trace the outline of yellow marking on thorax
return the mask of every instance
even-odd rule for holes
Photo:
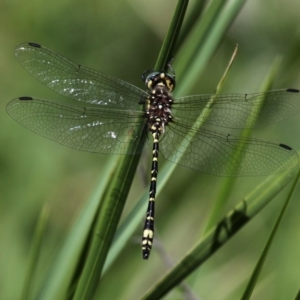
[[[149,90],[151,88],[153,83],[152,80],[149,80],[147,87]]]

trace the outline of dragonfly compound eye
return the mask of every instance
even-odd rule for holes
[[[157,86],[164,86],[169,90],[167,91],[171,92],[174,90],[175,86],[175,80],[173,76],[167,73],[161,72],[153,72],[149,74],[148,75],[145,80],[145,84],[148,89],[152,89],[156,87]]]

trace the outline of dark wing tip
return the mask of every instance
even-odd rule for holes
[[[279,144],[279,146],[287,150],[293,150],[290,146],[283,144]]]
[[[28,46],[29,45],[36,48],[40,48],[43,47],[39,44],[31,42],[28,42]]]
[[[297,89],[290,88],[285,91],[289,92],[294,93],[299,93],[300,91]]]
[[[17,98],[22,101],[23,101],[26,100],[24,101],[33,100],[33,98],[28,96],[25,96]]]

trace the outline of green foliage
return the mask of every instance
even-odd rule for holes
[[[77,62],[120,78],[143,88],[140,76],[145,70],[153,68],[175,11],[174,1],[105,1],[91,2],[69,1],[16,1],[4,1],[1,5],[1,79],[0,83],[2,99],[0,141],[0,188],[1,192],[0,229],[1,244],[0,271],[0,299],[17,299],[23,294],[24,299],[66,299],[65,291],[71,294],[80,286],[85,289],[90,278],[84,281],[80,275],[90,244],[93,255],[85,273],[88,277],[94,272],[92,289],[97,291],[95,299],[139,299],[150,289],[158,295],[166,294],[170,289],[155,286],[158,280],[174,264],[168,260],[180,261],[187,258],[186,254],[197,242],[198,251],[191,256],[198,259],[205,244],[200,242],[214,235],[215,226],[225,215],[230,218],[233,207],[242,208],[243,199],[247,202],[250,221],[225,245],[221,244],[217,252],[198,268],[199,264],[189,260],[194,276],[186,277],[190,273],[189,266],[184,267],[186,285],[171,291],[164,299],[183,298],[182,294],[190,290],[201,299],[240,299],[243,293],[289,190],[282,190],[293,174],[277,175],[267,178],[240,178],[231,183],[230,191],[225,191],[226,201],[214,212],[213,207],[227,180],[189,170],[166,162],[159,170],[157,206],[157,240],[148,262],[141,259],[140,238],[148,193],[148,171],[142,170],[144,164],[149,169],[150,156],[138,169],[125,207],[123,220],[117,232],[99,286],[98,280],[113,232],[108,230],[109,240],[105,245],[91,240],[91,227],[99,233],[99,223],[113,224],[108,228],[112,230],[117,226],[117,219],[110,219],[111,208],[104,198],[116,187],[120,188],[120,180],[114,177],[124,157],[83,153],[63,147],[33,134],[20,126],[6,115],[5,106],[10,99],[25,95],[67,101],[28,76],[13,56],[14,47],[22,42],[29,41],[40,43]],[[173,64],[177,77],[176,95],[213,93],[228,63],[235,44],[239,43],[239,51],[221,92],[255,92],[259,90],[275,58],[280,54],[283,60],[272,88],[299,87],[299,35],[296,30],[299,18],[297,1],[273,1],[233,1],[211,1],[203,7],[203,1],[190,2],[183,25],[185,35],[179,37]],[[297,199],[300,193],[296,189],[270,249],[259,278],[255,285],[253,297],[257,299],[293,299],[299,289],[298,255],[300,248],[297,234],[299,226]],[[252,136],[288,144],[296,150],[300,149],[298,117],[252,132]],[[40,235],[42,223],[36,228],[41,209],[46,202],[52,207],[42,241]],[[134,173],[127,173],[125,167],[123,185],[128,186]],[[162,64],[166,63],[171,53],[167,52]],[[271,201],[263,212],[261,204]],[[170,271],[169,279],[175,280],[174,271]],[[107,208],[97,216],[102,205]],[[208,225],[211,229],[201,238]],[[122,205],[115,208],[120,215]]]

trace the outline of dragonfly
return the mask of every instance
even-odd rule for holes
[[[68,104],[26,96],[11,100],[7,105],[7,113],[23,126],[40,135],[69,147],[90,152],[111,154],[130,155],[143,151],[143,144],[135,148],[135,153],[129,145],[133,143],[142,143],[139,134],[135,129],[144,124],[153,140],[150,191],[142,239],[142,255],[145,260],[149,258],[154,236],[154,220],[156,187],[158,171],[158,157],[159,153],[169,161],[195,170],[219,176],[239,177],[244,176],[263,176],[288,170],[296,166],[299,160],[297,152],[285,144],[265,141],[260,139],[240,137],[219,130],[219,128],[237,129],[261,127],[291,117],[300,111],[300,91],[296,89],[282,89],[250,94],[222,94],[216,95],[204,94],[174,98],[172,94],[176,83],[174,72],[152,71],[144,73],[142,77],[146,87],[144,90],[122,80],[75,63],[45,47],[36,43],[24,43],[16,47],[15,54],[22,66],[35,78],[59,94],[77,101],[77,104]]]

